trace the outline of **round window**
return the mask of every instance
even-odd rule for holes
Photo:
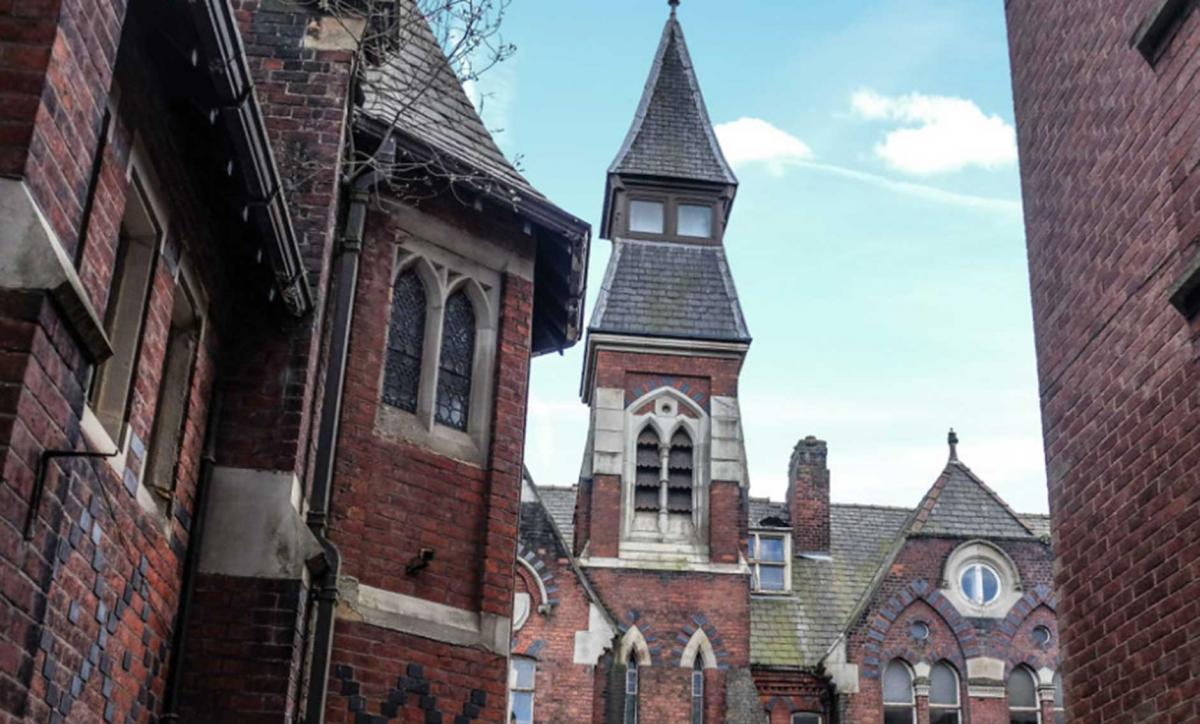
[[[919,621],[914,621],[910,626],[910,634],[913,639],[919,642],[927,641],[930,636],[930,628],[925,622]]]
[[[960,578],[960,584],[962,593],[965,598],[976,605],[987,605],[995,601],[999,596],[1001,587],[1000,582],[1000,577],[992,567],[984,563],[975,562],[968,565],[963,569]]]
[[[1032,631],[1032,637],[1035,643],[1040,646],[1047,646],[1050,642],[1052,634],[1049,628],[1043,625],[1038,625]]]

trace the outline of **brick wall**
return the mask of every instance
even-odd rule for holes
[[[797,552],[828,552],[830,548],[830,475],[826,466],[827,450],[825,442],[810,436],[797,443],[789,465],[789,482],[786,497],[793,530],[793,550]]]
[[[968,698],[966,659],[984,656],[1004,661],[1006,678],[1018,664],[1057,671],[1060,667],[1057,630],[1054,617],[1055,601],[1050,589],[1053,561],[1049,546],[1037,541],[994,541],[1016,565],[1024,593],[1004,619],[965,618],[956,612],[950,602],[939,590],[947,557],[965,541],[940,538],[915,538],[907,540],[848,636],[848,659],[859,666],[860,693],[848,695],[847,720],[869,724],[882,722],[881,674],[888,661],[898,657],[910,664],[948,661],[959,674],[964,714],[974,724],[1002,724],[1009,720],[1006,699]],[[1036,644],[1031,635],[1032,627],[1041,624],[1051,629],[1051,645],[1044,648]],[[911,638],[910,627],[918,620],[930,627],[930,638],[924,643]]]
[[[1200,93],[1200,14],[1191,11],[1152,67],[1129,41],[1157,2],[1153,0],[1046,3],[1012,0],[1007,9],[1049,489],[1055,537],[1068,704],[1076,721],[1180,721],[1200,718],[1200,672],[1193,664],[1200,656],[1200,504],[1195,495],[1200,479],[1195,463],[1200,449],[1200,374],[1197,370],[1197,331],[1167,301],[1173,287],[1197,254],[1200,220],[1195,204],[1200,183],[1200,119],[1192,102]]]

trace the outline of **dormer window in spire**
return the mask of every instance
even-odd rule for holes
[[[700,192],[670,192],[659,189],[650,190],[630,189],[627,194],[623,237],[639,239],[674,241],[686,243],[719,243],[719,235],[714,210],[717,199]]]

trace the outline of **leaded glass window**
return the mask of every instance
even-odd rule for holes
[[[704,677],[703,662],[699,653],[697,653],[694,662],[692,674],[692,685],[691,689],[692,699],[692,724],[703,724],[704,714]]]
[[[421,372],[421,364],[425,330],[426,306],[426,294],[423,283],[414,269],[410,268],[398,276],[394,284],[384,381],[383,399],[385,403],[410,412],[416,412]]]
[[[638,718],[638,707],[639,679],[638,664],[635,653],[630,651],[625,673],[624,722],[624,724],[637,724]]]
[[[467,430],[475,340],[475,319],[473,306],[464,291],[460,290],[448,299],[445,306],[442,344],[440,356],[435,418],[437,422],[460,430]]]

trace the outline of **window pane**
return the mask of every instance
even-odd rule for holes
[[[1034,681],[1031,674],[1023,669],[1016,669],[1010,676],[1007,688],[1009,707],[1020,707],[1037,708],[1038,704],[1036,694]]]
[[[1027,711],[1010,711],[1010,724],[1039,724],[1039,716],[1037,710],[1031,710]]]
[[[1064,702],[1061,675],[1057,673],[1053,676],[1054,694],[1054,708],[1057,709],[1063,708]]]
[[[531,723],[533,720],[533,694],[529,692],[513,692],[512,697],[512,714],[513,720],[521,724]]]
[[[515,679],[514,687],[518,689],[534,689],[535,663],[533,660],[513,658],[512,664],[516,674]]]
[[[995,600],[999,593],[999,580],[995,572],[985,566],[980,566],[980,570],[982,582],[983,603],[989,603]]]
[[[911,703],[913,700],[911,676],[908,667],[899,661],[892,661],[887,666],[884,676],[884,701],[891,703]]]
[[[630,666],[626,672],[626,694],[628,695],[637,693],[638,689],[638,674],[636,666]]]
[[[969,566],[963,572],[960,585],[964,596],[969,600],[977,603],[981,602],[976,572],[976,566]]]
[[[931,674],[930,703],[935,704],[958,705],[958,685],[957,678],[953,670],[946,663],[939,663],[933,667]]]
[[[775,537],[761,536],[759,544],[760,548],[759,552],[760,560],[767,561],[783,562],[785,560],[784,553],[784,540],[780,537]]]
[[[913,724],[914,720],[914,712],[912,706],[902,707],[890,707],[885,707],[884,724]]]
[[[752,560],[755,559],[756,553],[755,554],[756,548],[756,536],[751,535],[748,540],[748,558]]]
[[[678,208],[678,216],[677,233],[682,236],[709,238],[712,233],[712,211],[710,206],[702,205],[680,204]]]
[[[930,724],[960,724],[959,714],[957,709],[951,710],[930,709]]]
[[[792,716],[792,720],[791,724],[821,724],[820,715],[813,713],[794,713]]]
[[[774,591],[780,591],[785,590],[784,574],[785,570],[782,566],[761,565],[759,568],[759,585],[761,590]]]
[[[443,328],[443,336],[438,378],[436,419],[439,423],[462,430],[467,430],[472,365],[475,342],[475,323],[473,306],[464,292],[460,290],[449,298],[446,304]]]
[[[394,286],[385,371],[383,402],[410,412],[416,411],[421,368],[421,361],[425,330],[426,296],[422,282],[414,270],[410,269],[398,276]]]
[[[638,232],[659,234],[663,233],[663,223],[664,219],[663,206],[661,202],[638,200],[631,200],[629,207],[630,220],[629,227],[631,231]]]

